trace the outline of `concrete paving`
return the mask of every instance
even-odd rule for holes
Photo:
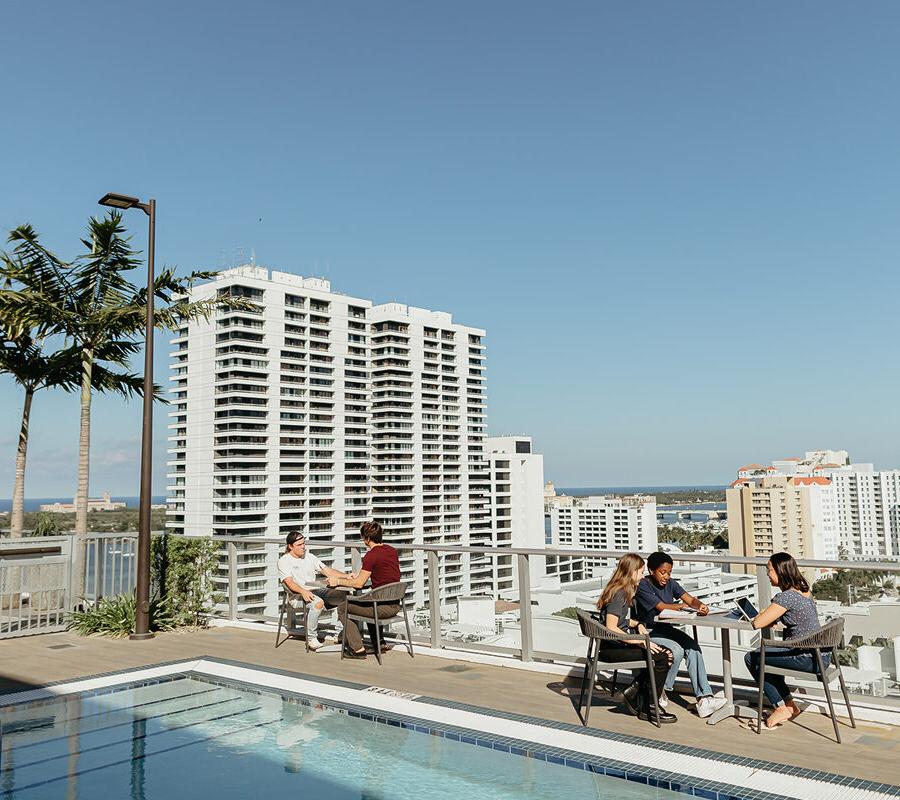
[[[0,691],[6,692],[47,683],[176,660],[210,656],[309,675],[336,678],[558,721],[578,723],[573,701],[578,692],[578,680],[544,673],[417,655],[413,660],[401,647],[385,655],[381,668],[372,656],[362,661],[340,660],[338,651],[306,653],[300,641],[289,641],[274,649],[274,631],[225,627],[199,631],[166,633],[144,642],[80,636],[70,633],[49,634],[0,641]],[[677,698],[669,705],[680,721],[660,729],[621,712],[616,702],[604,694],[596,698],[591,713],[591,727],[651,738],[664,737],[696,747],[900,785],[900,727],[861,722],[855,730],[842,726],[843,744],[837,745],[829,718],[809,712],[774,732],[757,735],[737,720],[727,720],[710,727],[692,713],[693,699]]]

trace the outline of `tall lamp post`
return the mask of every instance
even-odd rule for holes
[[[149,629],[150,593],[150,554],[151,532],[150,510],[152,485],[152,428],[153,372],[155,223],[156,201],[151,198],[146,204],[134,197],[107,192],[99,201],[100,205],[120,209],[139,208],[149,216],[149,229],[146,320],[145,325],[145,349],[143,391],[143,412],[140,481],[135,631],[128,637],[133,640],[142,640],[154,637]]]

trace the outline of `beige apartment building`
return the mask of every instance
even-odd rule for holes
[[[738,478],[726,492],[730,554],[738,556],[770,556],[773,552],[786,551],[798,559],[814,558],[818,555],[814,546],[815,530],[815,500],[812,496],[810,481],[822,481],[827,484],[827,479],[774,476],[756,479]],[[744,571],[756,572],[752,566]]]

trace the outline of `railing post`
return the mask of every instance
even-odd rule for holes
[[[528,554],[517,553],[520,615],[521,661],[530,663],[533,659],[532,623],[529,560]]]
[[[767,565],[757,565],[756,570],[757,574],[758,608],[761,611],[770,605],[772,596],[771,585],[768,575],[768,569]],[[772,628],[765,628],[760,631],[762,637],[768,639],[772,638]]]
[[[439,561],[437,552],[430,549],[427,553],[428,563],[428,586],[430,621],[431,639],[431,648],[440,650],[441,646],[439,580]]]
[[[237,620],[237,585],[236,581],[237,575],[237,558],[236,543],[232,541],[227,542],[228,566],[228,593],[229,615],[231,620]]]
[[[109,540],[105,539],[100,540],[99,536],[95,540],[94,585],[94,601],[97,605],[104,595],[103,590],[105,581],[106,563],[105,565]]]

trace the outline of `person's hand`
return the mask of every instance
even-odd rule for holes
[[[705,604],[701,603],[698,609],[698,613],[700,616],[704,616],[708,615],[709,611],[709,607]]]
[[[300,594],[303,599],[306,603],[311,603],[315,601],[315,597],[312,592],[311,592],[305,588],[301,590]]]
[[[328,587],[336,587],[340,585],[339,580],[340,582],[340,576],[330,576],[326,578]]]
[[[652,640],[650,643],[650,649],[652,653],[660,653],[667,649],[654,642]]]
[[[645,626],[641,623],[639,623],[637,627],[637,632],[643,635],[649,634],[648,633],[648,631]]]

